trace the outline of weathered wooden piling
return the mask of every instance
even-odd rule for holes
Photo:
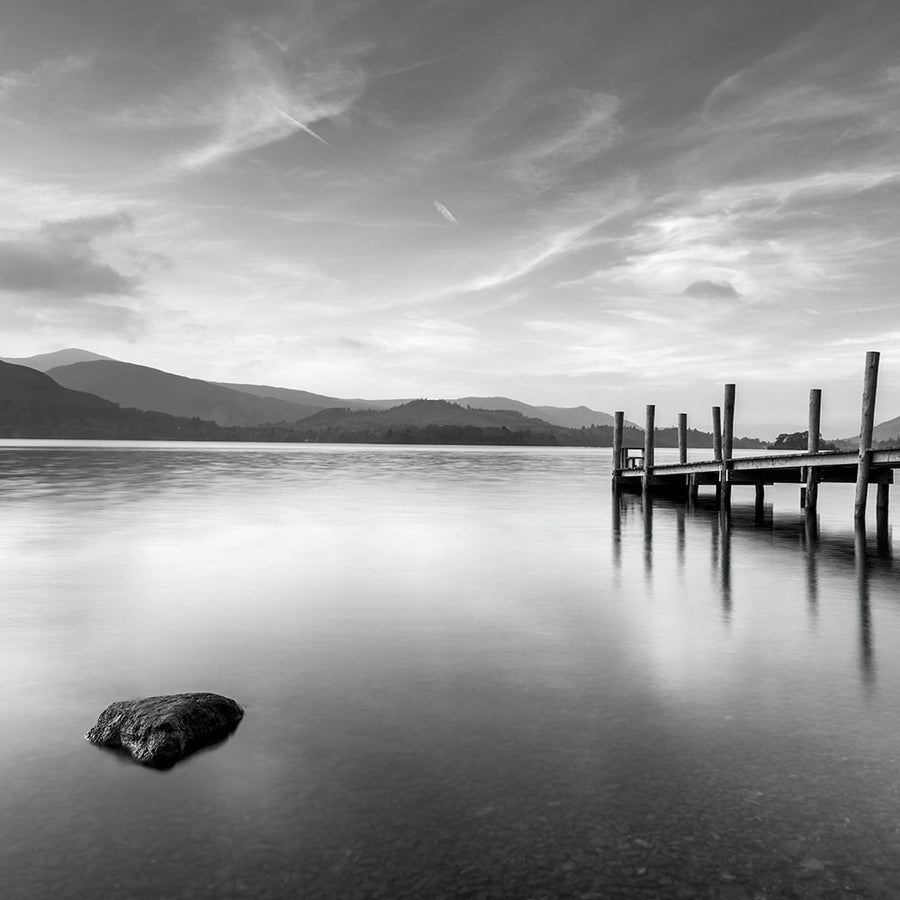
[[[721,408],[713,405],[712,410],[713,444],[714,460],[718,461],[722,461],[722,438],[721,415]]]
[[[643,490],[646,494],[650,486],[654,461],[655,417],[655,405],[649,404],[646,406],[645,429],[644,456],[643,465]]]
[[[722,441],[722,452],[723,456],[721,504],[726,507],[730,506],[731,496],[731,475],[730,471],[733,454],[734,430],[735,396],[735,384],[731,383],[725,385],[724,391]]]
[[[722,442],[721,409],[719,406],[712,406],[712,413],[713,452],[715,461],[721,463],[722,459]],[[720,476],[716,481],[715,490],[715,501],[717,506],[720,505],[722,492],[722,481]]]
[[[679,462],[686,465],[687,459],[687,413],[679,413],[678,420],[678,444]]]
[[[860,430],[854,514],[856,521],[864,521],[866,509],[874,424],[875,404],[880,353],[876,351],[868,351],[866,356]]]
[[[821,415],[821,405],[822,393],[821,389],[812,388],[809,395],[808,434],[808,454],[815,454],[819,453],[819,442]],[[805,507],[808,512],[815,513],[817,509],[818,485],[818,478],[814,467],[809,466],[806,472],[806,486]]]
[[[615,411],[614,416],[613,445],[613,486],[618,488],[618,475],[624,464],[623,455],[624,433],[624,411]]]

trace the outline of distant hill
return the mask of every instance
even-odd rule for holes
[[[896,417],[874,426],[873,437],[875,441],[893,444],[900,446],[900,417]]]
[[[299,423],[299,427],[306,431],[324,427],[333,428],[362,429],[401,426],[445,426],[487,428],[507,428],[519,430],[533,429],[551,433],[560,430],[546,421],[523,416],[520,412],[509,410],[493,410],[469,408],[450,401],[420,399],[383,410],[369,410],[355,411],[337,408],[323,410]]]
[[[235,438],[215,424],[192,419],[180,419],[161,413],[121,408],[112,402],[87,393],[71,390],[61,386],[47,375],[29,367],[0,362],[0,438],[114,438],[160,440],[227,440]]]
[[[75,363],[105,360],[109,358],[95,353],[77,348],[69,348],[63,350],[35,355],[30,357],[20,358],[2,358],[0,361],[12,364],[25,366],[45,373],[52,368],[70,365]]]
[[[263,385],[232,383],[219,383],[220,386],[261,397],[271,397],[293,403],[306,405],[323,409],[336,407],[353,410],[374,409],[385,409],[407,403],[409,399],[384,400],[344,399],[322,395],[302,390]]]
[[[195,417],[177,417],[164,412],[124,408],[109,400],[60,385],[49,376],[34,369],[0,362],[0,437],[86,438],[213,441],[336,442],[421,444],[520,445],[610,447],[613,427],[606,425],[569,429],[508,410],[474,409],[439,400],[417,400],[384,410],[325,409],[290,425],[224,426]],[[676,442],[676,428],[656,431],[657,447],[673,447]],[[711,446],[711,435],[691,430],[688,436],[690,447]],[[641,430],[626,427],[625,441],[628,445],[639,446],[643,439]],[[736,446],[759,446],[760,442],[749,439],[735,439]]]
[[[900,447],[900,417],[895,417],[875,425],[873,431],[873,443]],[[835,443],[842,449],[857,449],[859,442],[859,434],[836,440]]]
[[[528,417],[538,418],[555,425],[568,428],[576,428],[614,424],[614,417],[608,413],[595,411],[585,406],[566,408],[551,406],[534,406],[506,397],[462,397],[451,402],[488,410],[514,410]]]
[[[176,375],[145,366],[111,360],[98,360],[51,368],[47,374],[63,387],[88,392],[126,407],[164,412],[174,416],[197,417],[224,425],[250,426],[265,423],[294,422],[317,412],[320,407],[256,396],[197,379]]]

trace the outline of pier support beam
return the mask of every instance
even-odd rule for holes
[[[870,350],[866,355],[860,431],[854,515],[856,522],[864,522],[865,518],[869,475],[871,460],[871,450],[874,425],[875,403],[880,353]]]
[[[646,494],[649,488],[654,462],[655,418],[655,405],[649,404],[646,407],[644,456],[643,465],[643,490]]]
[[[735,397],[735,384],[725,384],[724,397],[724,409],[722,435],[722,449],[723,459],[721,503],[724,508],[730,508],[731,496],[730,467],[733,456]]]
[[[761,522],[764,517],[765,487],[763,483],[755,483],[755,517],[756,521]]]
[[[812,388],[809,395],[808,440],[808,452],[816,455],[819,451],[819,440],[821,421],[821,403],[822,393],[821,389]],[[817,510],[818,478],[814,467],[810,466],[807,469],[805,507],[808,513],[814,514]]]

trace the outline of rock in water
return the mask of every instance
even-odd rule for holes
[[[120,748],[129,752],[136,761],[157,768],[168,768],[197,749],[227,737],[237,726],[244,714],[242,707],[234,700],[214,693],[184,693],[113,702],[100,715],[95,725],[86,733],[85,738],[91,743],[111,748]]]

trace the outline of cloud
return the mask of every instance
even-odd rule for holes
[[[699,299],[738,299],[742,295],[728,282],[716,282],[708,280],[699,280],[692,283],[685,288],[683,293],[689,296]]]
[[[132,296],[138,291],[139,281],[101,261],[94,243],[99,239],[131,226],[131,218],[120,213],[46,222],[36,231],[0,240],[0,291],[35,292],[65,297],[118,296]]]
[[[609,94],[579,90],[567,90],[536,98],[530,105],[528,121],[529,125],[519,137],[520,149],[511,153],[509,160],[503,162],[517,179],[540,189],[549,187],[563,179],[568,169],[596,157],[611,146],[619,132],[616,115],[620,107],[620,99]]]
[[[458,221],[455,217],[445,205],[437,200],[432,200],[433,204],[436,210],[449,222],[455,225],[459,225]]]
[[[213,51],[206,57],[199,73],[147,104],[123,109],[105,118],[106,124],[121,128],[169,131],[181,141],[194,140],[193,146],[174,153],[175,169],[197,170],[220,163],[240,153],[266,146],[300,131],[328,146],[328,141],[311,125],[343,115],[365,89],[366,79],[357,58],[365,49],[359,45],[329,46],[319,40],[315,27],[302,30],[288,42],[275,42],[257,27],[234,24],[216,43]],[[203,135],[198,143],[193,136],[199,129]]]
[[[0,75],[0,101],[4,100],[14,92],[24,88],[37,86],[48,78],[54,78],[76,72],[89,66],[93,61],[93,57],[87,56],[69,55],[62,58],[46,61],[28,70],[12,70]]]

